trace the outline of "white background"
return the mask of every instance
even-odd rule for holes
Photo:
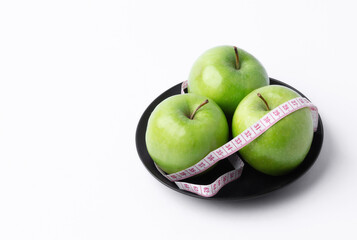
[[[0,1],[0,239],[47,239],[164,239],[219,239],[223,238],[244,239],[325,239],[331,237],[342,239],[356,239],[357,210],[356,137],[356,74],[357,62],[356,7],[353,1],[118,1],[95,0],[28,1]],[[197,57],[207,49],[222,44],[236,45],[250,52],[262,62],[270,76],[294,86],[311,99],[319,108],[325,128],[324,146],[316,163],[305,176],[287,187],[262,198],[240,202],[221,202],[201,200],[172,191],[153,178],[140,161],[135,148],[135,132],[140,116],[152,100],[165,90],[187,78],[190,68]]]

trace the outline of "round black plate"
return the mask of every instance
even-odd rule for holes
[[[323,124],[319,115],[318,129],[314,134],[314,136],[311,148],[301,165],[288,175],[276,177],[266,175],[255,170],[247,164],[245,164],[241,177],[225,186],[214,196],[210,198],[207,198],[179,189],[175,183],[171,182],[159,173],[147,151],[145,139],[145,135],[148,119],[151,113],[158,104],[165,99],[173,95],[180,94],[181,87],[181,83],[180,83],[164,92],[151,103],[143,114],[138,124],[136,134],[136,145],[138,153],[144,165],[153,176],[162,183],[172,189],[184,194],[198,198],[211,199],[245,199],[262,195],[281,188],[297,179],[305,173],[315,162],[321,150],[323,141]],[[218,163],[214,168],[205,174],[186,179],[183,181],[201,184],[207,184],[212,182],[222,174],[230,169],[234,169],[224,160]],[[270,85],[281,85],[292,89],[297,92],[302,96],[305,97],[302,93],[290,86],[280,81],[270,78]]]

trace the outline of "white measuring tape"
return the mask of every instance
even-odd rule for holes
[[[237,154],[233,155],[235,153],[258,137],[280,120],[290,114],[298,110],[306,107],[311,109],[314,131],[317,131],[318,121],[318,112],[317,107],[312,104],[308,99],[301,97],[297,97],[286,102],[273,109],[259,120],[230,141],[210,153],[196,164],[188,168],[178,172],[166,175],[159,167],[155,165],[161,174],[174,183],[181,189],[195,193],[204,197],[211,197],[218,193],[221,188],[227,184],[239,178],[243,170],[244,164]],[[201,185],[184,182],[179,182],[179,181],[196,175],[205,171],[218,162],[227,158],[234,167],[234,170],[227,172],[216,179],[213,183],[206,185]],[[184,94],[187,87],[187,81],[183,81],[181,88],[181,93]]]

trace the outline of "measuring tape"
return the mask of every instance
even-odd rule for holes
[[[272,110],[255,123],[249,127],[240,134],[222,146],[212,151],[205,157],[193,166],[178,172],[166,175],[155,163],[155,165],[159,172],[169,180],[175,183],[180,189],[192,192],[204,197],[211,197],[218,193],[221,188],[227,184],[239,178],[242,173],[244,165],[243,161],[235,153],[254,140],[262,134],[281,119],[298,110],[304,108],[310,108],[312,115],[314,133],[317,129],[318,123],[318,112],[317,107],[312,104],[308,99],[301,97],[297,97],[282,104]],[[189,178],[205,171],[220,161],[227,158],[234,168],[234,169],[218,177],[213,183],[206,185],[202,185],[184,182],[179,181],[184,179]],[[181,88],[181,94],[185,94],[185,90],[187,87],[187,81],[183,81]]]

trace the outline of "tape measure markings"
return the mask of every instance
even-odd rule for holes
[[[222,146],[212,151],[196,164],[188,168],[178,172],[166,175],[155,163],[155,165],[161,174],[174,183],[181,189],[195,193],[204,197],[211,197],[218,193],[221,188],[230,182],[234,181],[241,176],[244,165],[243,161],[236,155],[232,155],[250,143],[283,118],[296,111],[306,107],[310,108],[312,115],[314,133],[317,129],[318,123],[318,109],[308,99],[301,97],[297,97],[286,102],[273,109],[266,114],[255,123],[250,126],[240,134]],[[206,185],[202,185],[183,182],[178,182],[178,180],[182,180],[196,175],[203,172],[223,159],[228,158],[234,167],[235,169],[224,174],[217,178],[213,183]],[[181,93],[184,94],[187,87],[187,81],[183,81],[181,89]]]

